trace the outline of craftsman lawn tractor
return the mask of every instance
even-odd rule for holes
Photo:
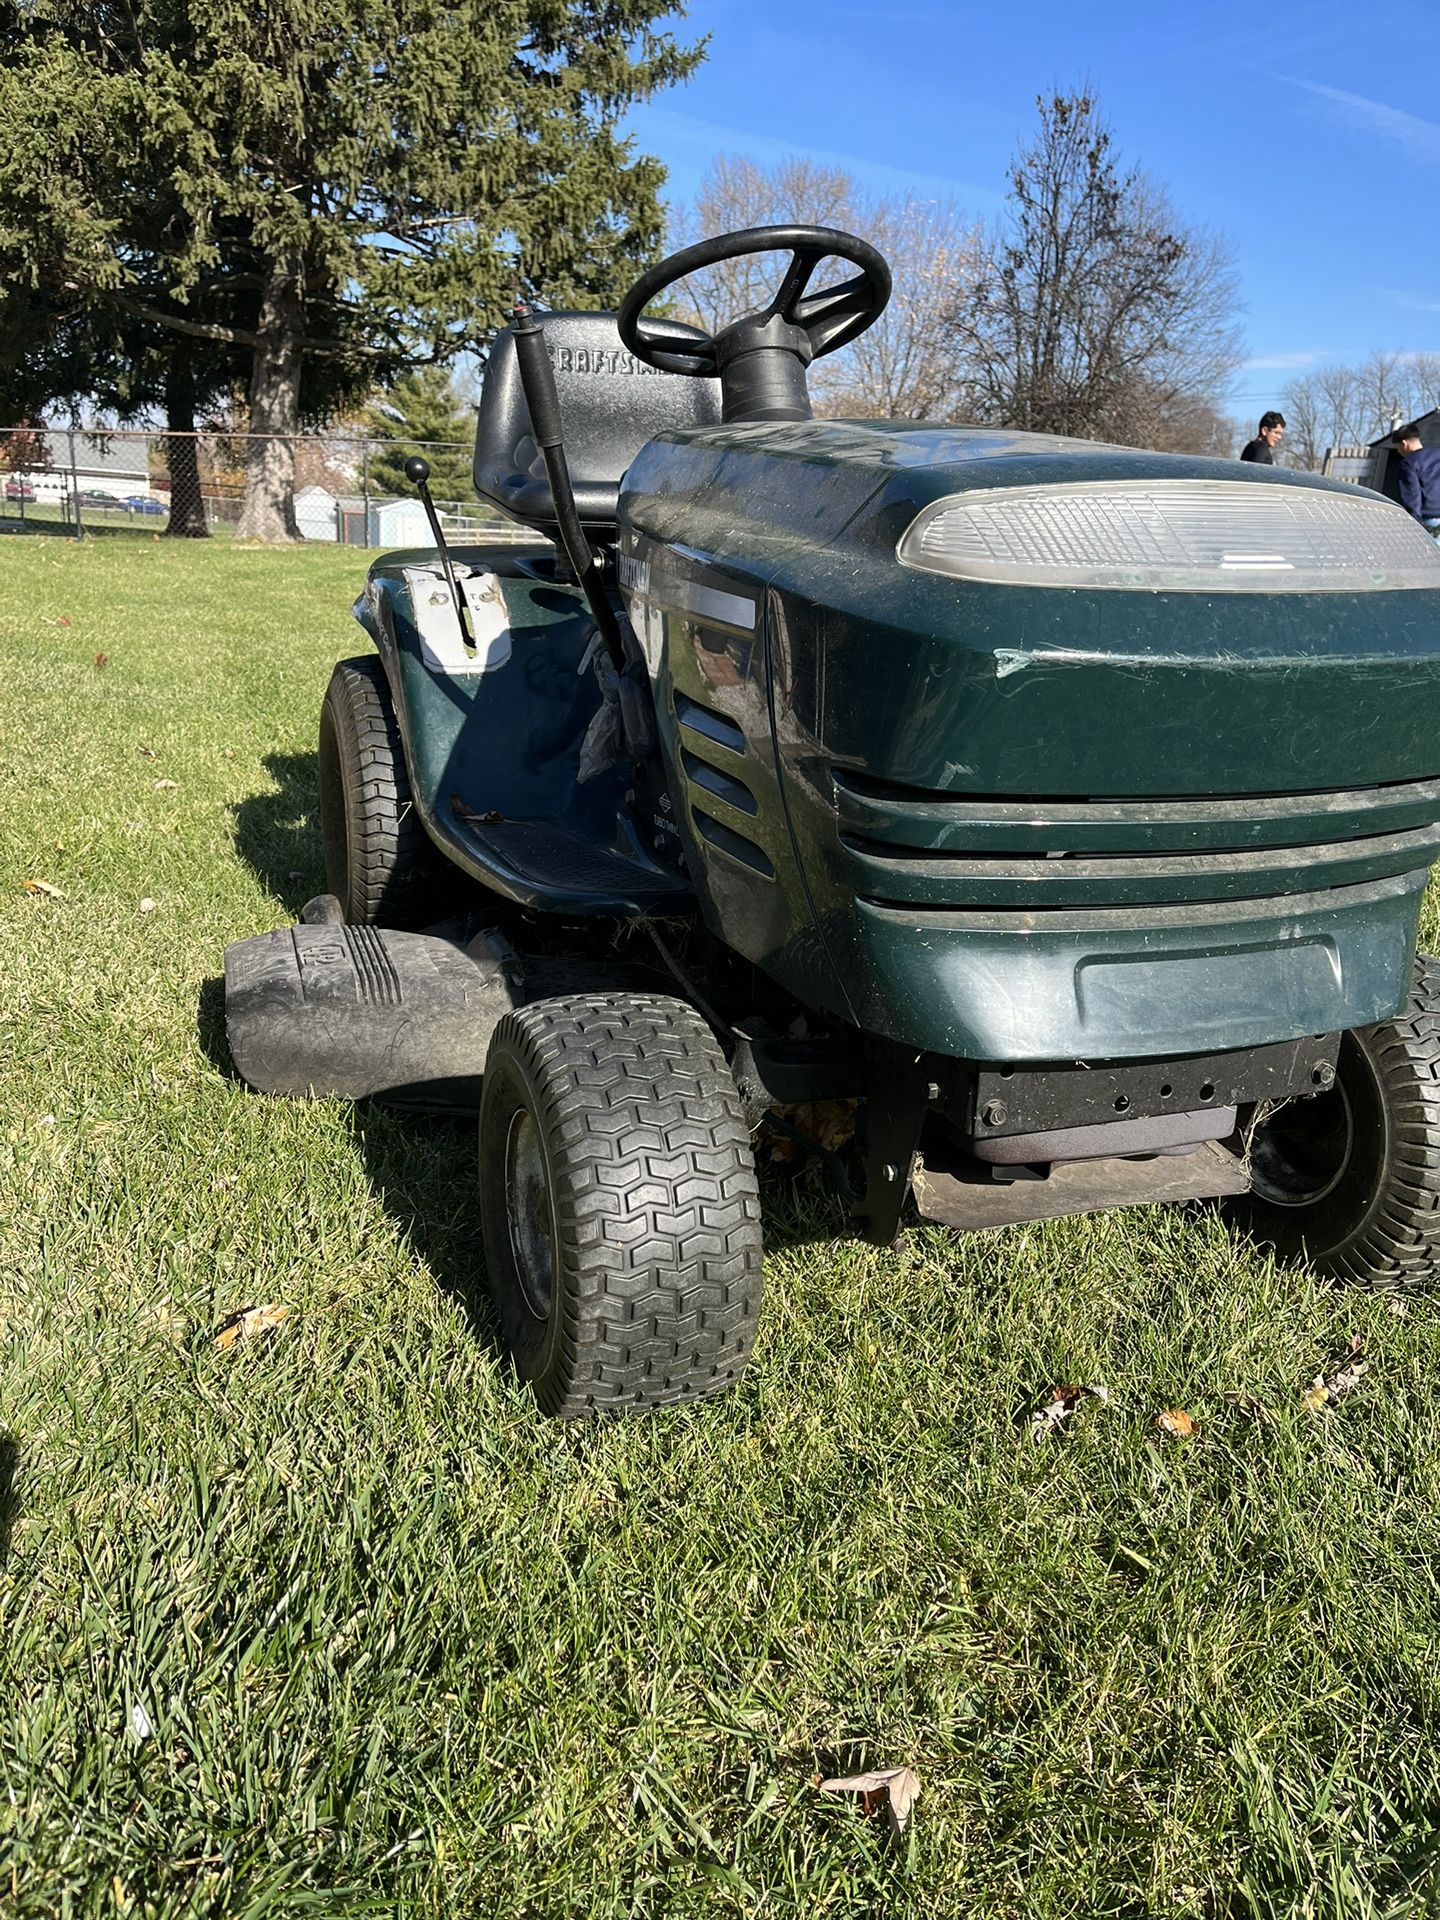
[[[505,1344],[547,1411],[566,1416],[674,1402],[733,1384],[755,1339],[762,1274],[754,1141],[766,1126],[814,1144],[867,1237],[891,1243],[905,1213],[971,1230],[1120,1206],[1217,1198],[1249,1234],[1363,1285],[1420,1285],[1440,1264],[1440,967],[1414,953],[1421,897],[1440,842],[1440,550],[1402,510],[1375,495],[1307,475],[1006,431],[812,418],[806,368],[857,337],[885,308],[891,275],[874,248],[842,232],[801,226],[749,230],[694,246],[641,276],[617,314],[518,311],[489,357],[473,463],[477,493],[538,536],[527,543],[448,549],[415,460],[436,546],[377,559],[355,610],[376,651],[337,665],[320,714],[321,815],[328,886],[296,926],[231,945],[226,956],[227,1031],[238,1072],[259,1090],[478,1108],[483,1257]],[[773,300],[712,335],[645,311],[685,273],[760,251],[789,256]],[[854,1103],[850,1156],[815,1135],[822,1103]]]

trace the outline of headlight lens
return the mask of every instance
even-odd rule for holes
[[[979,490],[939,501],[920,513],[899,542],[898,557],[907,565],[964,579],[1031,586],[1201,592],[1334,592],[1440,587],[1440,547],[1405,511],[1378,497],[1353,497],[1312,488],[1202,480],[1158,480],[1138,483],[1096,482]]]

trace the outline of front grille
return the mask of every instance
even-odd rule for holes
[[[1217,800],[1170,796],[1151,798],[960,797],[894,785],[838,768],[834,780],[840,843],[848,859],[856,895],[875,904],[947,911],[1025,911],[1217,902],[1319,892],[1424,870],[1440,856],[1440,778],[1343,791],[1245,796]]]

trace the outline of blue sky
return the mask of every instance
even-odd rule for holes
[[[1237,416],[1259,415],[1295,372],[1330,361],[1362,359],[1371,349],[1440,351],[1440,9],[1433,0],[1251,1],[1173,8],[1127,0],[970,4],[858,5],[846,0],[691,0],[686,32],[710,34],[709,56],[692,80],[631,114],[640,143],[669,166],[671,198],[688,200],[718,153],[746,154],[764,163],[796,151],[847,167],[866,186],[953,197],[980,219],[997,214],[1016,137],[1032,130],[1036,92],[1088,80],[1099,94],[1121,156],[1163,182],[1186,220],[1223,231],[1232,241],[1243,292],[1248,364],[1237,374],[1228,401]]]

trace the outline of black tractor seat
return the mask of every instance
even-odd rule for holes
[[[718,424],[721,418],[720,381],[662,372],[638,360],[621,343],[614,315],[600,312],[546,312],[537,314],[551,358],[565,434],[565,450],[580,520],[592,537],[605,542],[615,536],[621,479],[645,442],[663,432]],[[550,538],[556,534],[556,515],[542,457],[534,439],[510,327],[498,334],[488,357],[477,429],[472,479],[480,497]],[[667,321],[667,330],[706,338],[698,330]]]

